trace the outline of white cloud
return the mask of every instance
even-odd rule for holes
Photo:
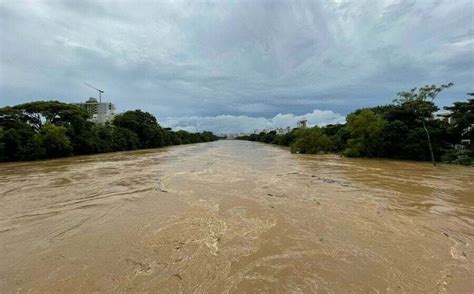
[[[242,132],[249,133],[257,129],[285,127],[296,127],[296,123],[300,120],[304,119],[308,120],[308,125],[311,126],[317,125],[322,126],[329,124],[344,123],[345,117],[332,111],[326,110],[319,110],[315,109],[313,112],[302,115],[286,114],[278,114],[271,118],[259,117],[224,115],[200,117],[195,116],[189,117],[171,117],[159,122],[162,126],[194,132],[211,131],[215,133],[238,133]]]

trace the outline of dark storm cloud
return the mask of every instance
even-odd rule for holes
[[[318,124],[326,123],[314,117],[319,115],[333,121],[355,108],[390,102],[399,91],[428,83],[455,82],[456,86],[438,100],[442,105],[463,98],[465,92],[473,91],[474,73],[473,3],[469,0],[453,1],[387,1],[227,1],[205,2],[183,1],[4,1],[0,3],[0,105],[9,105],[36,99],[58,99],[69,102],[82,100],[96,94],[82,84],[87,82],[105,89],[105,98],[114,102],[120,110],[141,108],[158,116],[159,120],[171,126],[196,129],[205,122],[210,129],[232,131],[247,129],[252,123],[264,126],[276,125],[274,118],[280,113],[292,113],[292,117],[309,116]],[[314,109],[333,111],[329,115]]]

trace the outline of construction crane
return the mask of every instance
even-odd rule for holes
[[[99,93],[99,101],[101,104],[101,94],[104,93],[104,90],[101,90],[87,83],[85,83],[83,84],[89,87],[98,91]]]

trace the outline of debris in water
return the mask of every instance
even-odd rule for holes
[[[161,184],[159,180],[158,179],[157,188],[156,186],[155,191],[164,192],[165,192],[165,193],[169,191],[165,190],[161,187]]]
[[[283,195],[277,195],[269,193],[266,195],[273,197],[286,197]]]

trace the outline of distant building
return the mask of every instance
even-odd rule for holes
[[[242,132],[240,133],[232,133],[222,134],[221,136],[225,138],[226,139],[234,139],[239,137],[249,135],[247,134]]]
[[[458,144],[462,147],[459,149],[468,149],[473,150],[474,148],[474,147],[472,144],[472,140],[471,142],[472,135],[470,136],[468,135],[473,133],[472,132],[474,129],[474,124],[471,124],[469,127],[465,128],[462,132],[462,137],[461,144]]]
[[[281,135],[290,133],[291,132],[291,128],[289,127],[285,128],[279,128],[275,129],[276,133]]]
[[[453,113],[450,111],[445,111],[441,112],[435,113],[434,118],[438,119],[442,121],[446,121],[447,123],[452,124],[453,122],[451,115]]]
[[[89,115],[89,120],[96,123],[104,123],[111,120],[115,115],[115,104],[108,102],[99,102],[95,97],[90,97],[86,102],[82,103],[74,103],[74,105],[78,106],[85,109]]]
[[[257,135],[263,132],[264,133],[268,133],[273,131],[280,135],[287,134],[291,132],[291,128],[289,126],[285,128],[271,128],[259,129],[255,129],[253,132],[253,134],[257,134]]]
[[[306,128],[307,126],[307,121],[308,120],[304,119],[297,122],[297,128]]]

